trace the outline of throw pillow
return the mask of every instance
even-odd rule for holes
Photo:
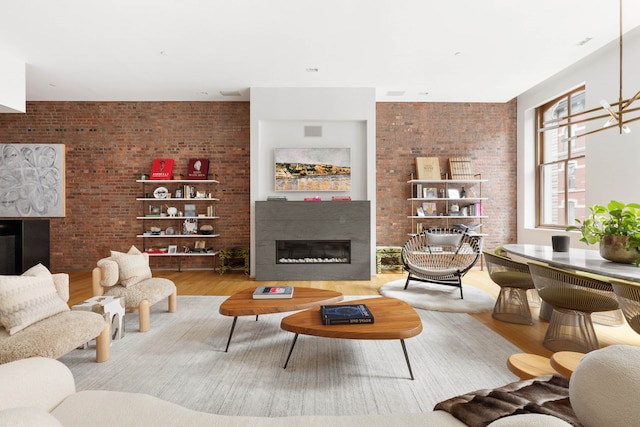
[[[58,295],[50,272],[43,266],[36,266],[19,276],[0,276],[0,321],[11,336],[34,323],[70,309],[67,305]]]
[[[141,282],[142,281],[151,278],[152,276],[147,257],[143,254],[133,245],[128,252],[124,253],[115,251],[111,251],[111,258],[115,260],[119,268],[119,272],[120,284],[125,287],[129,287]]]

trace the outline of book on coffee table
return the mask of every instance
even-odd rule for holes
[[[281,299],[292,298],[294,289],[293,286],[260,286],[254,291],[253,295],[253,299]]]
[[[344,304],[340,305],[322,305],[320,311],[324,325],[353,324],[369,324],[374,323],[374,317],[368,308],[365,304]]]

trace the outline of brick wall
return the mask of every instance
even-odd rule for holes
[[[217,229],[222,236],[216,240],[217,246],[249,246],[250,127],[249,102],[137,102],[109,103],[87,102],[28,102],[26,114],[0,114],[0,143],[61,143],[66,145],[66,218],[51,219],[51,242],[52,269],[56,271],[91,268],[112,249],[126,251],[132,243],[142,248],[142,240],[135,238],[143,226],[134,218],[141,214],[141,203],[135,200],[142,192],[141,185],[135,182],[143,172],[149,174],[152,159],[158,157],[175,158],[177,172],[185,173],[188,159],[196,157],[210,158],[210,174],[220,181]],[[406,241],[410,229],[407,179],[414,170],[414,158],[420,156],[439,156],[442,169],[450,156],[468,156],[472,158],[474,171],[489,179],[485,192],[491,199],[484,205],[487,216],[484,231],[490,234],[487,246],[515,240],[515,161],[516,107],[514,101],[507,104],[467,104],[377,103],[377,244],[400,245]],[[211,264],[211,259],[193,259],[183,260],[183,268],[196,268]],[[174,267],[178,264],[174,259],[153,260],[153,266]]]
[[[453,157],[471,157],[472,172],[482,174],[482,178],[490,180],[482,186],[483,197],[490,198],[483,204],[484,214],[490,217],[484,220],[482,231],[490,235],[485,239],[484,248],[490,248],[516,240],[516,100],[504,104],[470,103],[377,103],[377,244],[400,246],[406,241],[411,230],[410,213],[411,204],[407,200],[410,195],[410,187],[407,183],[411,174],[415,174],[415,157],[439,157],[441,172],[448,171],[448,158]],[[434,221],[434,225],[443,224]]]
[[[108,255],[111,249],[126,251],[133,243],[142,249],[142,240],[134,237],[142,231],[142,226],[135,216],[141,215],[142,202],[134,200],[143,194],[141,184],[135,182],[143,172],[150,173],[152,158],[167,157],[175,159],[177,172],[186,173],[188,158],[201,157],[210,159],[209,176],[220,181],[218,196],[221,200],[216,211],[221,218],[215,228],[222,236],[215,241],[218,246],[249,246],[249,104],[245,102],[208,103],[162,102],[93,103],[89,102],[29,102],[26,114],[0,114],[0,141],[4,143],[66,143],[66,218],[51,219],[51,261],[53,270],[92,269],[97,260]],[[182,258],[184,268],[212,265],[213,258]],[[177,266],[177,258],[159,260],[154,258],[151,265]]]

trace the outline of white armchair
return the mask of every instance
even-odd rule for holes
[[[105,295],[123,298],[126,311],[139,313],[140,332],[147,332],[150,327],[150,307],[163,299],[168,298],[168,312],[175,312],[177,304],[177,292],[175,284],[170,279],[160,278],[154,278],[149,267],[149,256],[132,246],[128,253],[111,251],[111,256],[98,261],[92,273],[93,296],[100,296]]]
[[[19,276],[0,276],[0,342],[0,364],[31,357],[38,356],[56,359],[96,338],[96,362],[103,362],[109,360],[110,332],[110,325],[100,314],[83,311],[71,311],[67,304],[69,297],[69,276],[65,273],[51,274],[45,266],[38,264]]]

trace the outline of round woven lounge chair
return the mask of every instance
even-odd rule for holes
[[[412,236],[405,244],[401,253],[404,267],[408,274],[404,289],[406,289],[412,280],[456,287],[460,288],[460,298],[463,299],[462,278],[476,263],[480,257],[482,240],[481,236],[467,234],[457,229],[438,228],[427,230],[420,234]]]

